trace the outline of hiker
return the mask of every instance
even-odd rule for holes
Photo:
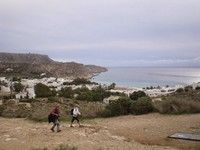
[[[54,131],[54,129],[57,125],[57,132],[60,132],[61,131],[60,128],[59,120],[60,114],[59,106],[56,106],[52,111],[49,116],[49,123],[52,122],[53,122],[53,125],[51,129],[53,133]]]
[[[79,119],[78,118],[81,114],[79,110],[78,106],[76,106],[72,109],[71,110],[71,116],[72,118],[70,127],[74,127],[72,125],[75,120],[76,120],[80,128],[80,126],[81,126],[79,122]]]

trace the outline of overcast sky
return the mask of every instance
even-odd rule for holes
[[[49,55],[51,59],[62,61],[74,61],[87,64],[93,64],[107,66],[200,66],[200,0],[0,0],[0,52],[40,53]]]

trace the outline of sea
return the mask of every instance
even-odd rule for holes
[[[168,86],[172,87],[179,86],[184,86],[189,85],[193,83],[197,83],[200,82],[200,68],[196,68],[176,67],[139,67],[109,67],[107,72],[104,72],[92,78],[92,81],[102,84],[104,84],[108,85],[112,83],[116,83],[117,86],[122,87],[134,88],[135,87],[141,88],[153,86],[153,87],[162,86],[160,87]]]

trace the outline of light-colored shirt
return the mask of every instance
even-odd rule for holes
[[[73,110],[73,117],[78,117],[76,116],[81,115],[80,111],[79,111],[78,107],[75,107]]]

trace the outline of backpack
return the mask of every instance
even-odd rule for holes
[[[74,115],[73,114],[74,109],[72,109],[71,108],[70,115]]]
[[[52,114],[49,114],[48,117],[48,122],[50,123],[54,121],[54,118]]]

